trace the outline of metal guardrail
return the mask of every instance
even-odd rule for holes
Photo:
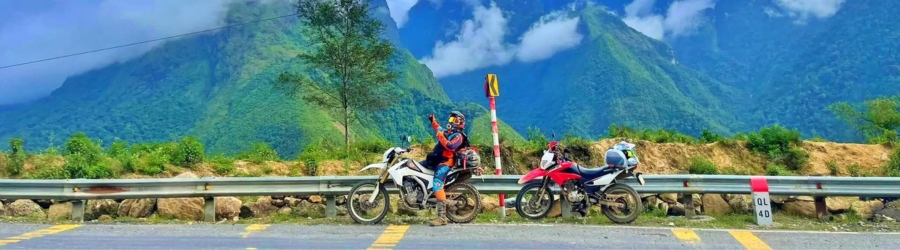
[[[260,177],[238,178],[224,177],[145,179],[118,179],[26,180],[0,179],[0,199],[42,199],[71,200],[73,204],[73,219],[82,220],[84,211],[84,200],[99,199],[179,198],[190,197],[201,197],[205,199],[206,221],[215,220],[215,206],[214,197],[231,196],[326,195],[326,216],[335,217],[335,196],[347,194],[352,186],[360,181],[375,180],[377,176],[323,176],[318,177]],[[769,186],[769,194],[776,195],[840,196],[881,196],[900,197],[900,178],[884,177],[837,177],[815,176],[766,176]],[[730,194],[750,194],[750,176],[742,175],[645,175],[646,185],[640,185],[632,178],[621,180],[640,193],[675,193],[684,194],[707,193]],[[483,194],[516,194],[522,186],[516,183],[522,175],[489,176],[485,175],[468,180]],[[390,183],[387,187],[389,193],[397,193]],[[686,195],[687,205],[691,196]]]

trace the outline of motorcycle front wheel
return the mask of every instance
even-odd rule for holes
[[[517,212],[521,217],[533,220],[537,220],[546,217],[550,210],[554,202],[554,198],[549,187],[542,187],[544,183],[538,182],[533,182],[525,185],[517,194],[515,207]],[[523,201],[523,196],[533,189],[535,193],[531,195],[533,198]],[[542,197],[533,197],[538,195],[537,193],[543,188]],[[533,202],[537,202],[539,204],[534,204]],[[532,201],[536,198],[539,200]]]
[[[363,181],[356,184],[351,188],[347,203],[347,209],[351,218],[358,223],[365,224],[375,224],[384,219],[390,209],[389,195],[383,185],[378,185],[377,181]],[[379,212],[371,213],[375,217],[369,218],[363,217],[370,215],[370,209],[378,208],[379,207],[384,208]],[[378,193],[371,204],[368,201],[377,185]]]
[[[455,183],[445,188],[447,193],[447,199],[456,201],[457,206],[453,208],[447,207],[447,219],[455,223],[469,223],[475,219],[482,207],[480,194],[474,186],[468,183],[462,182],[464,183]]]
[[[625,184],[619,183],[615,183],[604,191],[607,202],[624,203],[622,208],[609,206],[601,203],[601,211],[606,217],[615,223],[622,224],[627,224],[632,222],[637,219],[643,209],[643,207],[640,195],[631,187]],[[624,211],[624,215],[618,215],[617,212],[621,212]],[[629,200],[633,201],[629,204]]]

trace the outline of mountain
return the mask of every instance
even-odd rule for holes
[[[890,10],[900,8],[900,2],[884,0],[844,2],[832,16],[817,18],[811,15],[805,18],[780,7],[774,0],[764,1],[718,1],[714,10],[708,11],[707,20],[696,35],[667,41],[675,48],[678,61],[742,90],[746,95],[751,97],[741,115],[754,127],[775,123],[798,129],[807,136],[819,136],[838,141],[858,141],[862,139],[858,133],[825,108],[832,103],[843,101],[858,103],[876,97],[900,94],[900,57],[896,56],[900,46],[900,37],[893,33],[900,28]]]
[[[294,56],[308,48],[304,31],[296,18],[283,18],[168,42],[137,58],[69,77],[62,86],[47,97],[33,102],[0,109],[0,140],[7,141],[14,136],[26,138],[26,150],[41,150],[50,145],[62,145],[68,137],[80,130],[108,145],[117,139],[133,142],[172,141],[184,136],[197,136],[206,146],[208,153],[234,154],[250,148],[250,142],[268,142],[281,156],[294,157],[311,141],[321,138],[333,143],[343,143],[342,131],[332,116],[302,101],[289,99],[272,88],[271,82],[283,71],[302,72],[309,70]],[[426,115],[433,112],[440,117],[457,108],[476,120],[488,113],[483,107],[451,103],[430,70],[419,62],[404,48],[398,46],[389,66],[398,74],[388,97],[397,101],[390,109],[361,115],[360,121],[351,125],[355,140],[385,139],[396,143],[405,135],[433,137]],[[295,11],[285,1],[238,1],[231,6],[227,18],[227,24],[242,23]],[[374,13],[381,21],[387,14],[385,0],[376,0],[373,5],[383,7]],[[385,37],[397,41],[396,29],[387,29]],[[507,130],[504,136],[518,140],[521,136]],[[473,126],[489,126],[489,123],[470,125],[470,130],[480,131]]]
[[[735,88],[677,62],[673,49],[666,43],[652,39],[629,27],[607,8],[592,1],[549,1],[492,1],[504,12],[508,22],[506,40],[511,41],[520,36],[544,16],[554,12],[561,12],[570,17],[579,17],[577,31],[584,36],[580,44],[546,59],[532,62],[513,61],[504,65],[487,67],[440,78],[440,82],[452,100],[472,101],[486,105],[481,84],[486,73],[496,73],[500,80],[500,96],[497,100],[498,115],[521,133],[529,127],[537,127],[546,132],[553,131],[558,133],[571,132],[579,136],[593,138],[604,134],[611,123],[640,128],[667,128],[699,135],[704,128],[721,133],[733,133],[747,128],[734,116],[743,97]],[[401,28],[400,33],[404,44],[420,44],[410,49],[419,59],[430,55],[432,47],[422,45],[453,39],[445,32],[472,18],[472,7],[460,4],[437,6],[421,0],[412,10],[407,25]],[[483,0],[484,7],[491,4]]]

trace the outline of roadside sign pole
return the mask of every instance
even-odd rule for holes
[[[750,183],[753,202],[755,210],[757,225],[764,226],[772,226],[773,222],[769,189],[766,178],[762,176],[751,177]]]
[[[498,81],[496,74],[488,74],[485,79],[485,93],[489,100],[491,116],[491,121],[494,150],[493,149],[496,169],[496,175],[502,176],[502,171],[499,140],[495,98],[499,96]],[[500,218],[504,219],[506,215],[505,202],[505,194],[501,193],[499,195],[499,206]]]

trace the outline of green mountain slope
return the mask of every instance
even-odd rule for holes
[[[0,140],[5,141],[13,137],[25,137],[27,150],[41,150],[50,145],[62,145],[67,137],[80,130],[108,145],[117,138],[131,142],[167,141],[190,135],[199,137],[209,153],[233,154],[250,148],[251,142],[267,142],[284,157],[295,157],[310,141],[321,138],[334,143],[342,143],[342,133],[330,115],[301,101],[288,99],[272,88],[270,82],[283,70],[302,72],[306,70],[294,56],[306,48],[303,32],[296,19],[286,18],[169,42],[138,58],[71,77],[47,98],[0,111]],[[356,140],[385,139],[397,142],[403,135],[432,136],[426,123],[428,113],[444,114],[452,109],[466,108],[451,103],[428,68],[421,64],[405,49],[399,47],[389,66],[398,74],[391,97],[398,102],[390,109],[364,115],[350,129]],[[227,17],[228,24],[245,22],[280,15],[293,10],[284,1],[275,1],[269,4],[245,0],[232,6]],[[474,118],[487,112],[484,108],[467,110]]]
[[[570,14],[580,16],[579,33],[586,35],[580,45],[573,49],[561,52],[546,60],[530,63],[514,62],[503,66],[486,68],[441,79],[447,93],[455,100],[484,102],[481,83],[474,83],[488,73],[499,74],[501,95],[498,99],[498,115],[521,133],[532,125],[546,132],[572,132],[576,135],[593,138],[605,133],[611,123],[641,128],[664,127],[698,135],[704,127],[719,133],[729,133],[745,128],[732,114],[738,108],[734,101],[743,98],[735,89],[701,73],[674,62],[674,52],[668,45],[647,37],[624,24],[620,18],[609,13],[600,5],[588,3],[582,8]]]

